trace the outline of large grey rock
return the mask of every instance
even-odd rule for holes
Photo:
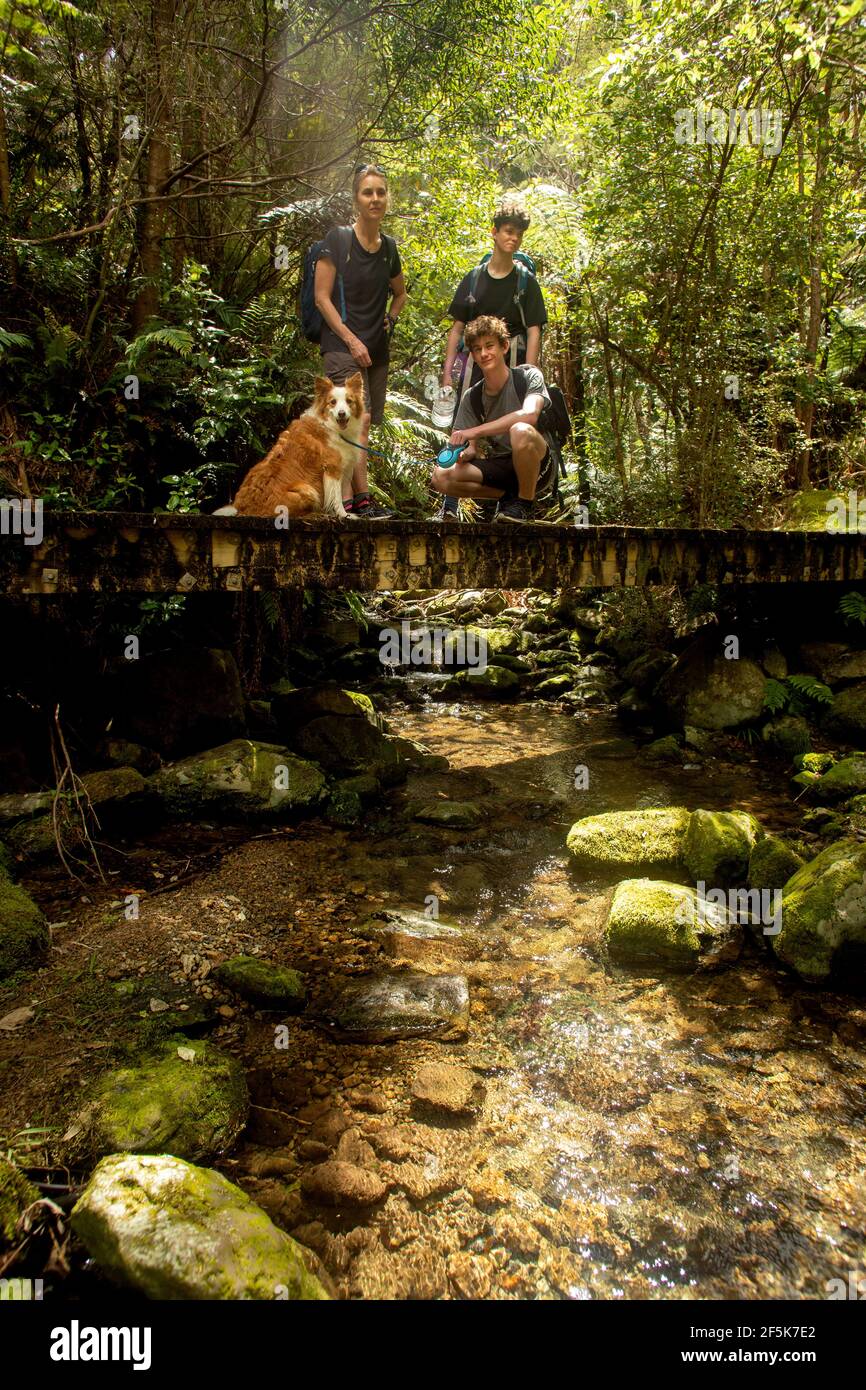
[[[747,657],[728,659],[721,652],[721,637],[717,628],[713,627],[700,634],[655,687],[654,698],[680,727],[687,725],[716,730],[736,727],[758,717],[763,709],[767,679],[758,664]]]
[[[141,1156],[119,1153],[101,1160],[71,1215],[71,1225],[100,1269],[116,1281],[131,1286],[153,1300],[320,1300],[329,1297],[309,1267],[313,1257],[281,1230],[240,1189],[214,1170],[198,1168],[171,1155]]]
[[[178,816],[223,815],[245,819],[249,817],[277,817],[313,807],[319,802],[325,786],[325,778],[320,768],[297,757],[285,747],[238,738],[232,742],[166,766],[148,780],[167,813]]]
[[[362,718],[347,718],[336,715],[322,715],[308,722],[293,740],[293,745],[302,756],[320,765],[330,773],[341,774],[372,774],[385,786],[395,785],[406,777],[406,765],[398,750],[383,733]]]
[[[469,1018],[469,994],[466,977],[458,975],[433,975],[412,971],[380,974],[347,983],[323,1011],[319,1020],[322,1027],[343,1041],[380,1042],[413,1037],[437,1037],[445,1040],[461,1038],[467,1034]]]
[[[854,649],[843,643],[829,642],[815,642],[802,645],[799,653],[801,664],[806,671],[814,675],[825,684],[832,686],[843,682],[862,680],[866,679],[866,650]]]

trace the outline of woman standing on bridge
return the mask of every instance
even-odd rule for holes
[[[360,438],[361,448],[352,478],[353,493],[342,499],[347,512],[373,520],[392,515],[372,501],[368,489],[366,446],[371,425],[381,424],[384,412],[391,335],[407,298],[399,253],[394,238],[381,231],[381,222],[391,206],[387,180],[382,170],[374,164],[358,164],[353,179],[354,223],[349,227],[334,227],[327,235],[315,270],[315,301],[323,320],[321,338],[322,372],[338,385],[360,369],[363,377],[367,408]]]

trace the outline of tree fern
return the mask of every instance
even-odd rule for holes
[[[167,348],[185,358],[191,355],[193,347],[193,338],[188,330],[171,326],[165,326],[139,335],[128,346],[125,358],[126,365],[132,368],[136,367],[149,349],[156,346]]]
[[[782,683],[774,679],[767,679],[765,687],[764,708],[774,714],[786,708],[789,700],[789,693]]]
[[[855,622],[866,626],[866,596],[854,591],[842,596],[839,602],[837,611],[850,623]]]

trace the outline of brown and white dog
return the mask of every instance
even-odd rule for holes
[[[273,516],[279,507],[285,507],[289,516],[300,517],[322,512],[343,519],[355,518],[345,511],[342,500],[344,483],[351,475],[358,458],[358,446],[365,406],[362,375],[358,371],[339,387],[328,378],[316,377],[313,402],[309,408],[283,432],[267,456],[252,468],[242,483],[232,505],[218,510],[215,515],[240,515]]]

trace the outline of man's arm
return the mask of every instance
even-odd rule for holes
[[[456,444],[482,437],[491,437],[507,433],[514,424],[527,423],[535,427],[546,402],[542,393],[528,393],[521,408],[506,415],[470,428],[456,429],[452,434],[450,442]]]
[[[464,331],[465,323],[455,319],[452,325],[447,342],[445,358],[441,382],[442,387],[451,386],[451,374],[459,343]]]
[[[527,328],[526,365],[537,365],[539,360],[541,340],[541,326],[534,325]]]

